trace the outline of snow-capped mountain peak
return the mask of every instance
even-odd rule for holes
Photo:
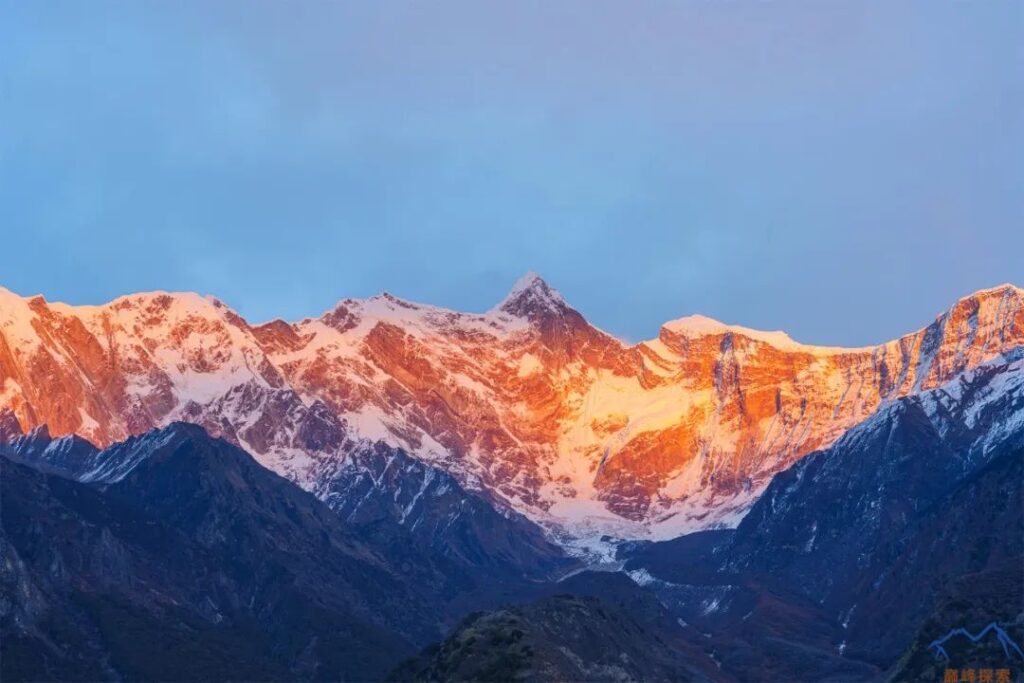
[[[545,315],[558,314],[571,310],[568,304],[558,291],[553,288],[536,273],[531,271],[527,273],[518,280],[504,299],[494,310],[504,312],[517,317],[532,319]]]
[[[782,331],[761,331],[737,325],[726,324],[712,318],[699,314],[695,314],[664,323],[663,328],[671,332],[690,337],[717,336],[729,334],[736,334],[781,348],[799,346],[788,334]]]
[[[690,530],[737,523],[772,475],[816,449],[822,448],[893,400],[943,387],[969,372],[1024,346],[1024,291],[1009,285],[964,297],[924,329],[863,350],[803,346],[781,332],[760,332],[694,315],[664,324],[658,338],[630,346],[594,328],[537,274],[524,276],[498,307],[485,314],[462,313],[382,295],[362,300],[345,299],[325,315],[292,323],[279,320],[253,327],[221,302],[194,294],[153,293],[127,296],[100,306],[71,306],[0,291],[0,426],[5,434],[46,424],[54,435],[77,433],[102,447],[177,420],[192,422],[249,450],[262,464],[315,491],[319,474],[361,440],[384,441],[452,474],[462,486],[483,492],[500,508],[512,508],[569,535],[668,536]],[[976,395],[945,390],[941,395],[961,404]]]

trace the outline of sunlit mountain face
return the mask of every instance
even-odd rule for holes
[[[184,293],[138,293],[99,306],[71,306],[0,290],[0,547],[3,551],[0,612],[4,680],[124,679],[511,680],[919,680],[949,668],[929,654],[926,639],[998,626],[999,645],[1024,639],[1024,579],[1024,290],[1007,284],[965,296],[917,332],[867,348],[805,346],[781,332],[762,332],[693,315],[665,323],[656,339],[630,345],[596,328],[537,275],[528,274],[487,313],[461,313],[382,296],[341,302],[319,318],[252,325],[217,299]],[[977,668],[1020,675],[1024,662],[995,661],[1000,650],[981,641],[942,649]]]
[[[72,433],[102,447],[178,420],[195,423],[251,453],[261,464],[322,497],[329,492],[328,477],[359,443],[379,440],[445,472],[501,509],[525,514],[570,548],[600,550],[599,538],[666,539],[691,531],[735,526],[775,475],[900,397],[920,396],[931,417],[955,413],[968,424],[994,403],[1022,395],[1020,365],[1006,355],[1024,344],[1024,290],[1008,285],[967,295],[921,330],[873,347],[850,349],[803,345],[781,332],[761,332],[693,315],[663,324],[657,339],[629,345],[594,327],[539,276],[528,273],[494,309],[482,314],[461,313],[404,301],[386,293],[366,300],[345,300],[319,318],[252,325],[219,300],[186,293],[149,293],[127,296],[100,306],[70,306],[4,292],[0,296],[0,409],[11,429],[24,432],[45,424],[54,437]],[[977,373],[997,373],[1000,391],[964,391]],[[988,435],[980,429],[969,448],[984,448]]]

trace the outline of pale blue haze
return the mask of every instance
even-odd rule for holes
[[[388,290],[402,297],[467,310],[487,310],[524,270],[537,270],[597,325],[631,340],[652,337],[662,321],[695,312],[753,327],[786,330],[802,341],[857,345],[887,339],[924,324],[961,294],[1006,281],[1024,284],[1024,5],[1018,1],[828,2],[744,1],[278,2],[0,1],[0,284],[23,294],[91,304],[145,288],[212,292],[254,321],[315,315],[340,298]]]

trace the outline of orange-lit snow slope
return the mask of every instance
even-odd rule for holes
[[[385,294],[365,300],[345,300],[319,318],[252,326],[218,300],[191,294],[150,293],[127,296],[101,306],[71,306],[18,296],[0,288],[0,432],[46,424],[54,435],[74,432],[102,446],[175,420],[192,421],[246,448],[262,463],[316,493],[318,476],[359,439],[384,440],[450,472],[500,505],[518,509],[560,535],[576,538],[605,533],[622,538],[662,537],[737,522],[773,474],[811,451],[825,446],[887,402],[908,394],[927,393],[938,411],[946,401],[966,401],[956,382],[979,366],[997,364],[1002,394],[1019,397],[1022,371],[1009,354],[1024,345],[1024,291],[1010,284],[966,296],[920,331],[874,347],[851,349],[805,346],[778,332],[759,332],[694,316],[665,323],[656,339],[629,346],[592,326],[539,277],[525,276],[503,302],[485,314],[466,314],[407,302]]]

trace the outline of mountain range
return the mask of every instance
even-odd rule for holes
[[[0,291],[0,429],[23,433],[44,424],[53,435],[76,434],[101,447],[176,421],[192,422],[250,452],[261,464],[320,496],[328,495],[331,475],[361,441],[382,441],[447,474],[503,511],[515,511],[539,523],[564,544],[594,551],[600,537],[658,540],[704,529],[735,526],[775,474],[836,439],[895,399],[935,390],[958,405],[941,408],[969,412],[987,397],[955,393],[961,377],[1024,344],[1024,291],[1009,284],[966,296],[917,332],[873,347],[850,349],[801,345],[780,332],[761,332],[692,315],[664,324],[656,339],[629,345],[592,326],[540,277],[529,273],[489,312],[471,315],[408,302],[385,293],[366,300],[344,300],[319,318],[252,325],[220,301],[192,294],[148,293],[123,297],[101,306],[71,306]]]
[[[0,291],[0,664],[3,680],[684,680],[701,681],[928,680],[949,666],[1010,667],[1014,681],[1024,676],[1024,662],[998,662],[998,643],[951,643],[945,663],[936,660],[928,645],[951,632],[997,626],[1003,642],[1024,643],[1024,291],[1008,284],[964,297],[922,330],[872,348],[846,349],[801,345],[780,332],[760,332],[695,316],[664,324],[658,339],[629,345],[593,327],[537,275],[527,275],[498,306],[484,314],[456,313],[384,296],[341,303],[319,319],[251,325],[214,298],[162,293],[131,295],[102,306],[70,306]]]

